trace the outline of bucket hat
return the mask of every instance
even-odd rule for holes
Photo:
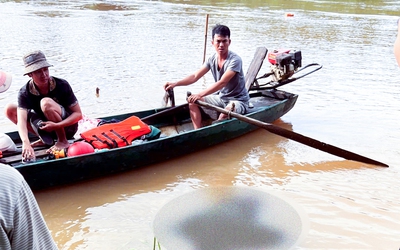
[[[0,93],[4,92],[9,89],[10,86],[12,81],[12,75],[3,71],[0,71]]]
[[[28,74],[35,71],[45,67],[49,67],[54,66],[47,62],[46,58],[43,52],[39,50],[28,53],[23,58],[23,59],[25,67],[25,71],[24,75]]]
[[[54,140],[50,132],[45,131],[41,129],[41,124],[43,121],[37,114],[32,111],[30,111],[29,116],[31,126],[35,133],[42,141],[44,143],[49,146],[54,144]]]

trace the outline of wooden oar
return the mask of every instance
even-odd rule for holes
[[[253,125],[263,128],[270,132],[281,136],[298,142],[320,150],[346,159],[385,167],[389,167],[388,165],[383,163],[351,152],[328,144],[303,135],[297,133],[289,130],[287,130],[269,123],[262,122],[258,120],[235,113],[199,100],[195,102],[201,106],[212,109]]]

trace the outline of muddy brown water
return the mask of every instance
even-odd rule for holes
[[[29,79],[23,76],[22,56],[25,52],[35,49],[43,50],[54,67],[50,68],[51,74],[67,79],[76,93],[84,113],[90,117],[94,117],[159,107],[164,95],[162,85],[167,81],[177,80],[201,66],[204,50],[208,56],[212,51],[210,41],[204,49],[206,15],[209,14],[208,40],[212,24],[223,23],[231,28],[232,50],[241,55],[246,70],[257,47],[301,49],[303,56],[303,65],[316,62],[324,66],[320,71],[283,87],[284,90],[298,94],[299,98],[293,110],[274,124],[388,164],[388,169],[345,160],[261,130],[220,145],[183,157],[112,176],[52,189],[34,192],[51,232],[60,249],[152,249],[154,235],[152,225],[153,219],[162,206],[172,199],[193,190],[211,186],[247,186],[280,193],[297,204],[305,213],[309,221],[307,235],[296,249],[398,249],[400,228],[399,158],[400,120],[400,70],[394,59],[392,46],[396,35],[396,24],[400,3],[393,1],[217,1],[122,1],[118,2],[88,1],[1,1],[0,69],[13,73],[13,83],[10,90],[0,96],[1,105],[16,101],[17,90]],[[191,87],[175,89],[176,104],[183,103],[186,91],[196,92],[212,82],[212,76],[207,76]],[[0,123],[4,131],[16,130],[15,126],[2,117]],[[266,73],[269,69],[266,61],[260,73]]]

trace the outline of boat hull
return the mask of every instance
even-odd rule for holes
[[[180,156],[199,151],[206,148],[228,141],[258,129],[258,127],[233,118],[220,123],[212,124],[196,130],[179,131],[179,133],[174,134],[150,141],[146,141],[139,144],[108,150],[100,150],[94,153],[84,155],[51,160],[43,160],[39,159],[35,162],[27,164],[15,163],[11,164],[22,174],[32,189],[39,189],[48,188],[54,186],[62,185],[108,175],[168,160]],[[273,101],[268,105],[264,107],[262,101],[258,102],[256,97],[252,99],[256,104],[253,112],[246,115],[247,116],[261,121],[270,123],[278,119],[292,109],[296,102],[298,96],[280,90],[280,98],[268,97]],[[157,126],[161,126],[177,119],[183,123],[183,121],[190,121],[187,108],[182,110],[175,116],[162,117],[158,120],[156,119],[151,123]],[[132,115],[135,115],[142,118],[149,115],[159,112],[161,110],[152,110],[115,116],[106,118],[114,118],[123,119]],[[270,91],[264,91],[262,98],[265,99],[264,94],[271,95]],[[274,91],[273,95],[279,92]]]

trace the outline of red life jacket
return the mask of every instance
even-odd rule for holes
[[[89,143],[95,148],[99,149],[110,148],[108,149],[115,148],[131,145],[131,142],[136,139],[143,135],[147,134],[151,132],[151,128],[146,124],[142,122],[137,116],[132,116],[122,121],[115,123],[104,124],[97,127],[84,132],[80,134],[83,139]]]

